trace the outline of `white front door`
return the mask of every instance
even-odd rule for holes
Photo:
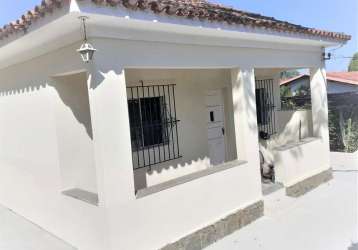
[[[210,161],[212,165],[218,165],[224,163],[226,154],[225,145],[225,124],[224,105],[224,101],[223,94],[222,90],[213,90],[208,92],[206,100],[207,108],[208,135],[208,143],[209,147]]]

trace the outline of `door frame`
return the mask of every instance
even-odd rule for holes
[[[225,163],[228,159],[228,155],[227,135],[227,125],[226,118],[227,120],[226,109],[226,97],[225,99],[226,93],[225,93],[227,89],[226,87],[220,87],[218,88],[208,89],[207,88],[205,97],[209,96],[210,92],[214,92],[215,91],[219,92],[221,97],[223,110],[223,117],[224,117],[223,122],[224,134],[223,136],[224,140],[224,153]],[[206,102],[206,110],[210,107]]]

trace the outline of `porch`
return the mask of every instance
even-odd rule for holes
[[[260,169],[259,136],[255,80],[272,80],[282,68],[310,67],[315,77],[311,79],[314,92],[312,102],[313,114],[320,114],[312,117],[312,136],[326,144],[324,64],[321,60],[322,47],[286,44],[278,49],[275,39],[257,41],[248,49],[249,41],[240,39],[230,41],[221,38],[225,46],[214,39],[186,34],[185,39],[197,38],[198,44],[178,43],[171,41],[154,42],[141,39],[131,40],[95,36],[91,41],[98,51],[93,62],[84,66],[75,52],[80,44],[73,44],[19,65],[13,66],[1,72],[4,82],[1,90],[3,106],[2,139],[3,183],[2,202],[60,237],[83,249],[158,249],[175,244],[197,244],[197,237],[205,238],[209,244],[252,222],[263,215],[263,200]],[[21,177],[21,188],[9,180]],[[30,129],[24,130],[18,121],[19,117]],[[305,175],[316,174],[309,168]],[[11,196],[4,190],[13,190]],[[158,37],[165,38],[161,32]],[[20,75],[15,72],[27,72]],[[330,165],[318,165],[324,168]]]
[[[311,177],[329,170],[329,165],[323,139],[318,134],[323,132],[316,125],[316,134],[314,130],[314,122],[324,124],[322,117],[316,117],[312,112],[312,107],[305,109],[289,109],[281,107],[279,76],[285,69],[255,69],[254,75],[255,98],[245,96],[247,103],[246,110],[236,109],[233,100],[233,85],[231,69],[129,69],[125,70],[131,141],[134,186],[137,197],[142,197],[209,175],[246,163],[245,151],[237,148],[246,149],[247,134],[243,134],[239,122],[235,122],[235,115],[239,120],[248,115],[254,115],[257,122],[252,122],[248,129],[258,137],[258,146],[255,152],[246,152],[264,158],[264,162],[257,163],[257,171],[264,164],[274,165],[274,183],[282,183],[287,189]],[[312,87],[323,75],[316,75],[316,79],[312,79]],[[317,153],[323,157],[314,157]]]

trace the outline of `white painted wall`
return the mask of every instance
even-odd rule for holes
[[[323,157],[326,155],[324,143],[320,139],[314,138],[307,138],[299,142],[289,144],[281,147],[277,147],[274,152],[275,169],[276,177],[277,181],[283,184],[287,187],[291,186],[312,176],[320,173],[330,168],[329,158]]]
[[[149,58],[168,65],[178,67],[180,51],[173,48],[171,57],[166,59],[167,54],[163,52],[158,54],[156,50],[145,50],[146,44],[141,44],[134,48],[133,52],[128,58],[125,51],[120,43],[113,44],[106,40],[97,42],[98,49],[104,51],[96,57],[96,62],[93,66],[89,93],[97,164],[103,168],[103,198],[102,203],[107,212],[110,243],[113,249],[157,249],[223,217],[233,211],[262,198],[261,190],[258,154],[250,154],[258,147],[256,120],[256,110],[250,98],[254,93],[253,70],[248,70],[236,77],[232,78],[238,91],[233,95],[235,100],[235,114],[242,119],[242,126],[236,137],[242,138],[238,144],[243,158],[248,163],[217,174],[204,177],[137,200],[134,193],[133,166],[131,157],[129,127],[126,92],[126,78],[123,68],[128,69],[127,63],[146,64],[146,56],[143,52],[152,54]],[[117,57],[111,50],[106,50],[107,45],[123,56]],[[199,63],[205,66],[207,61],[203,58]],[[133,234],[142,241],[133,240]],[[119,128],[108,130],[108,123],[113,128]],[[247,99],[249,104],[243,104]],[[193,62],[187,58],[188,63]],[[198,87],[192,90],[198,91]],[[106,113],[100,111],[106,109]],[[205,128],[205,139],[207,131]]]
[[[312,110],[297,110],[295,111],[277,111],[278,130],[278,134],[274,136],[272,144],[273,147],[299,141],[300,139],[300,133],[301,135],[301,140],[308,137],[312,137],[313,133],[312,128],[313,130],[312,119]],[[300,131],[301,128],[301,133]]]
[[[284,69],[257,69],[255,75],[258,80],[273,79],[273,90],[275,111],[275,115],[276,133],[268,140],[260,140],[260,145],[266,149],[264,153],[265,159],[271,163],[274,163],[274,156],[276,148],[289,144],[295,143],[300,140],[300,134],[302,139],[314,136],[313,135],[312,113],[311,110],[281,110],[280,85],[280,73]]]
[[[299,110],[295,111],[276,111],[276,120],[277,132],[274,136],[273,134],[270,139],[266,141],[260,140],[261,145],[265,147],[268,151],[265,151],[265,159],[272,163],[275,163],[274,157],[276,148],[282,146],[296,143],[300,141],[300,121],[301,123],[301,139],[312,137],[313,135],[312,115],[311,110]]]
[[[30,61],[1,70],[0,127],[0,202],[82,250],[119,249],[147,250],[159,248],[262,198],[259,165],[255,98],[254,67],[318,67],[321,56],[320,49],[307,51],[271,49],[241,48],[173,43],[104,39],[97,38],[91,41],[98,50],[93,63],[85,67],[75,51],[78,45],[70,46]],[[131,155],[130,135],[126,91],[126,77],[123,70],[131,68],[232,68],[227,79],[231,81],[237,156],[248,163],[139,199],[136,198]],[[100,202],[98,208],[62,195],[61,162],[69,162],[69,154],[60,154],[59,147],[64,141],[59,140],[57,118],[67,119],[78,131],[85,128],[81,125],[72,123],[77,120],[67,112],[62,113],[61,101],[54,88],[50,86],[53,82],[52,76],[66,72],[75,72],[88,69],[89,102],[93,133],[93,145],[95,169],[97,186]],[[79,140],[80,144],[89,148],[88,140]],[[193,97],[197,97],[198,88],[193,88]],[[198,82],[207,81],[205,73],[203,78],[198,78]],[[69,110],[63,103],[63,110]]]
[[[312,133],[312,137],[308,137],[300,141],[291,143],[278,147],[273,151],[277,178],[277,181],[281,182],[286,186],[291,186],[311,176],[327,170],[331,168],[330,162],[329,147],[328,116],[327,86],[325,69],[323,65],[318,66],[320,67],[310,69],[311,73],[310,84],[311,88],[312,110],[312,132],[307,129],[307,134]],[[305,115],[309,116],[310,111]]]
[[[92,191],[96,190],[93,167],[91,160],[93,153],[90,152],[88,134],[73,112],[73,108],[80,110],[80,120],[84,119],[89,123],[88,116],[83,112],[85,97],[80,87],[83,79],[72,78],[70,82],[64,83],[53,80],[51,76],[64,72],[83,69],[82,63],[74,52],[77,46],[71,46],[31,61],[22,63],[0,71],[0,203],[2,204],[80,249],[96,250],[103,249],[105,217],[101,208],[74,199],[60,194],[64,189],[73,185]],[[78,174],[69,173],[70,167],[79,170]],[[61,97],[57,90],[61,89]]]
[[[231,82],[229,70],[172,70],[168,69],[156,70],[127,69],[126,72],[126,78],[127,86],[136,86],[141,85],[140,80],[147,86],[158,84],[176,84],[175,92],[177,119],[179,118],[178,129],[180,153],[183,157],[180,159],[153,166],[151,171],[148,172],[148,168],[135,171],[135,182],[137,190],[146,187],[161,183],[184,175],[202,170],[210,167],[210,159],[208,141],[208,126],[207,121],[208,114],[206,104],[206,96],[208,90],[221,89],[226,94],[225,103],[226,124],[225,128],[226,132],[227,151],[226,161],[231,161],[237,159],[236,154],[236,147],[234,138],[234,125],[229,123],[230,120],[233,124],[232,101],[227,97],[231,96]],[[137,163],[135,159],[133,163],[135,167]]]
[[[310,110],[281,110],[279,105],[280,95],[279,82],[277,78],[277,70],[259,70],[259,79],[274,79],[275,86],[274,90],[276,111],[276,119],[277,133],[266,141],[260,140],[261,147],[266,148],[262,151],[266,160],[275,165],[276,181],[282,183],[286,186],[291,186],[311,176],[326,170],[330,167],[328,152],[328,136],[326,133],[327,125],[328,120],[326,114],[325,108],[327,104],[325,96],[326,91],[325,87],[326,85],[322,75],[321,71],[317,72],[311,83],[312,96],[314,105],[313,112]],[[294,89],[299,87],[296,83],[291,86]],[[313,127],[313,119],[317,123]]]
[[[331,165],[334,170],[343,170],[341,171],[348,170],[358,170],[358,152],[351,153],[337,152],[330,152],[330,155]]]
[[[63,190],[77,188],[95,193],[97,193],[96,177],[94,161],[94,154],[92,142],[92,127],[89,106],[87,82],[87,73],[80,73],[59,77],[55,77],[50,85],[55,89],[57,96],[53,101],[56,128],[58,155],[62,179]]]

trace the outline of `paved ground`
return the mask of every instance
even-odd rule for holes
[[[0,250],[74,250],[74,248],[68,245],[64,242],[35,225],[21,217],[13,213],[9,210],[1,206],[0,207]]]
[[[335,179],[300,198],[296,199],[285,197],[282,191],[277,192],[272,195],[265,198],[265,216],[252,224],[214,244],[205,250],[321,250],[358,250],[358,171],[351,171],[348,169],[334,172]]]
[[[358,236],[358,171],[345,170],[335,173],[335,179],[302,197],[298,199],[285,197],[283,191],[279,191],[265,198],[266,215],[254,223],[218,242],[205,250],[333,250],[358,250]],[[74,250],[69,245],[38,227],[0,206],[0,250]]]

